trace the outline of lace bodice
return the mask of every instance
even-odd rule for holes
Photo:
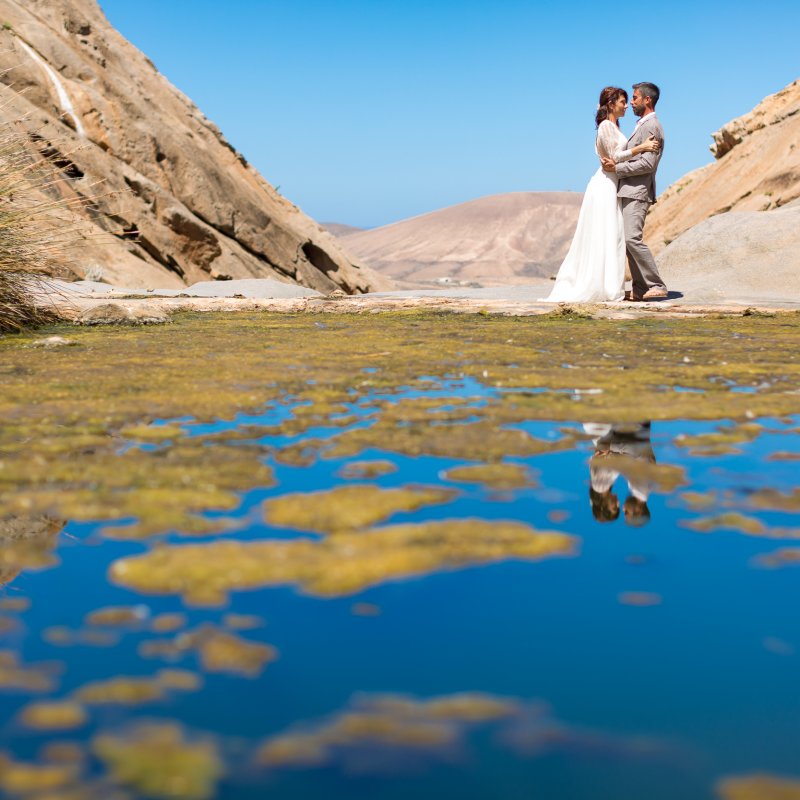
[[[608,157],[613,159],[617,163],[626,161],[632,158],[632,150],[626,149],[627,139],[615,123],[613,123],[609,120],[605,120],[601,122],[597,132],[596,143],[596,152],[599,157]]]

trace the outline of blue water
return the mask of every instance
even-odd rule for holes
[[[470,517],[519,520],[539,529],[564,531],[580,539],[577,556],[532,562],[513,561],[387,583],[351,597],[319,600],[286,587],[235,593],[228,609],[183,609],[179,597],[143,597],[108,583],[105,572],[116,558],[144,551],[146,544],[107,541],[99,535],[100,525],[69,523],[61,536],[57,567],[23,573],[4,589],[6,596],[31,598],[22,629],[5,636],[4,647],[20,653],[26,662],[62,660],[66,665],[57,698],[89,681],[119,675],[152,675],[165,664],[137,656],[137,645],[153,633],[126,632],[117,647],[53,647],[38,635],[53,624],[79,629],[86,613],[101,606],[147,603],[153,613],[187,610],[190,628],[232,612],[264,616],[268,625],[241,635],[276,646],[281,656],[256,679],[209,674],[200,693],[172,693],[168,700],[134,708],[98,707],[87,727],[67,736],[26,731],[15,718],[31,696],[0,692],[2,746],[19,758],[33,759],[43,742],[66,739],[86,740],[97,730],[114,730],[135,719],[179,719],[189,730],[216,734],[229,769],[216,794],[221,798],[439,798],[443,796],[594,800],[713,798],[715,782],[726,775],[765,771],[800,778],[797,744],[800,733],[800,570],[754,568],[753,558],[793,543],[726,530],[703,535],[680,525],[702,515],[679,500],[682,491],[730,493],[731,502],[741,504],[754,488],[797,488],[798,462],[767,460],[774,451],[800,452],[799,420],[757,420],[769,430],[732,455],[700,457],[675,444],[678,435],[714,431],[720,422],[678,421],[652,424],[652,446],[658,463],[685,467],[689,485],[670,494],[649,494],[650,523],[642,527],[594,521],[588,498],[591,440],[579,441],[572,450],[511,461],[527,465],[539,475],[540,486],[500,494],[476,485],[456,484],[462,494],[451,503],[396,515],[391,522]],[[391,692],[422,698],[474,691],[548,705],[547,724],[570,733],[530,753],[508,744],[504,722],[467,726],[460,747],[443,752],[339,752],[322,768],[266,770],[253,763],[254,747],[300,723],[310,727],[349,708],[354,694]],[[297,535],[292,531],[272,529],[260,520],[263,500],[288,492],[321,490],[346,482],[335,475],[348,460],[323,460],[308,468],[274,464],[277,486],[244,493],[238,515],[248,521],[238,538]],[[388,487],[416,483],[442,483],[442,472],[461,462],[438,458],[410,458],[374,449],[357,457],[391,459],[399,471],[371,482]],[[283,407],[261,415],[207,426],[182,421],[197,435],[253,423],[277,424],[288,417]],[[740,509],[774,527],[800,527],[797,514]],[[659,605],[640,607],[620,603],[624,591],[658,594]],[[524,429],[545,438],[581,424],[532,423]],[[380,616],[354,616],[355,602],[378,605]],[[335,431],[323,428],[289,439],[275,437],[278,444]],[[629,490],[622,476],[614,485],[621,503]],[[570,514],[557,524],[547,518],[554,509]],[[192,653],[176,665],[196,669]],[[452,386],[443,386],[440,397],[454,397]]]

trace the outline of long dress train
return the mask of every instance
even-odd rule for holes
[[[580,210],[576,231],[569,250],[560,268],[552,291],[544,302],[605,302],[622,300],[624,295],[625,261],[625,241],[621,206],[617,197],[618,180],[616,174],[605,172],[601,166],[589,181]],[[599,157],[607,156],[618,162],[629,160],[632,156],[631,151],[625,149],[627,140],[615,123],[605,119],[599,126],[596,139],[595,151]]]

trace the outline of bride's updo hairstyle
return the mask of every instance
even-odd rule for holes
[[[628,94],[624,89],[617,87],[606,87],[601,92],[595,120],[597,128],[603,120],[609,119],[610,107],[617,102],[620,97],[624,97],[626,102],[628,101]]]

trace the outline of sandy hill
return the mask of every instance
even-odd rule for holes
[[[800,196],[800,80],[794,82],[776,94],[768,96],[751,112],[730,122],[713,134],[714,143],[710,148],[717,161],[688,174],[668,188],[661,196],[647,218],[646,237],[654,252],[659,252],[682,233],[707,218],[732,211],[764,211],[785,205]]]
[[[211,278],[272,278],[328,292],[338,287],[353,293],[388,287],[387,281],[349,257],[335,238],[275,191],[188,98],[161,76],[150,61],[111,27],[95,0],[0,0],[0,123],[25,117],[23,130],[33,153],[56,153],[62,172],[59,193],[74,198],[102,195],[83,209],[85,224],[96,233],[106,231],[117,235],[98,238],[91,232],[77,259],[64,264],[64,274],[74,277],[100,273],[108,282],[131,286],[176,287]]]
[[[364,231],[366,229],[341,223],[327,222],[321,222],[320,225],[331,234],[338,237],[342,237]]]
[[[501,194],[482,198],[367,231],[346,236],[341,240],[347,249],[379,272],[398,280],[398,284],[412,287],[429,285],[445,280],[489,286],[524,282],[532,277],[554,275],[566,252],[576,227],[582,194],[563,192]]]

